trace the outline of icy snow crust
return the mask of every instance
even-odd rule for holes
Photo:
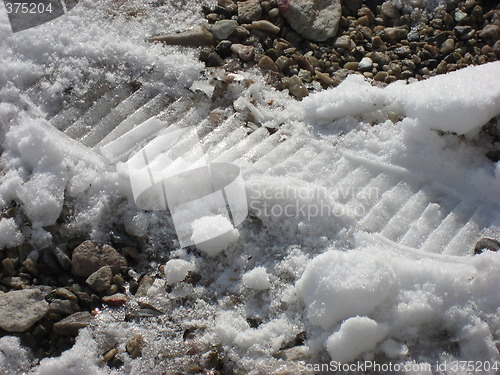
[[[9,247],[27,241],[39,248],[51,243],[51,234],[43,228],[55,224],[66,200],[72,202],[76,213],[69,222],[58,224],[69,236],[88,235],[96,241],[107,241],[109,230],[122,225],[129,234],[147,239],[147,251],[165,264],[164,277],[157,278],[144,299],[167,313],[163,317],[124,322],[128,309],[104,311],[93,326],[81,331],[73,348],[59,357],[35,362],[15,337],[0,338],[0,373],[37,375],[156,374],[187,365],[186,347],[182,339],[182,330],[197,326],[198,346],[209,351],[212,345],[222,345],[226,362],[248,374],[271,373],[285,364],[273,356],[305,330],[310,353],[307,363],[371,359],[395,363],[432,363],[458,360],[497,361],[500,326],[500,259],[497,253],[488,252],[472,257],[473,244],[481,236],[499,237],[500,229],[498,201],[500,194],[500,166],[482,156],[486,150],[475,134],[481,125],[500,113],[499,62],[471,68],[412,85],[393,84],[384,89],[374,88],[358,77],[350,77],[337,88],[313,94],[301,103],[267,86],[257,71],[240,72],[227,94],[234,107],[222,106],[215,114],[228,119],[215,127],[208,116],[210,85],[193,50],[145,44],[144,37],[158,32],[180,30],[199,21],[197,1],[151,8],[137,4],[139,17],[125,18],[112,10],[111,2],[84,2],[69,14],[39,28],[11,35],[5,12],[0,7],[0,139],[2,143],[0,201],[3,209],[14,199],[21,205],[32,225],[6,218],[0,220],[0,244]],[[43,118],[57,114],[61,106],[102,83],[117,84],[136,79],[181,101],[193,96],[189,88],[203,87],[195,106],[184,112],[184,126],[196,125],[208,160],[235,163],[242,169],[246,184],[250,215],[221,253],[178,249],[171,220],[165,213],[139,210],[121,187],[120,163],[108,165],[106,159],[55,130]],[[136,333],[144,334],[146,345],[141,358],[130,359],[123,344]],[[125,365],[118,371],[98,365],[101,355],[116,346]],[[201,273],[203,284],[195,286],[181,282],[192,270]],[[34,96],[32,87],[45,76],[36,107],[24,98]],[[229,224],[206,220],[198,223],[200,237],[213,226]],[[249,112],[261,126],[251,133],[244,125]],[[467,135],[462,141],[454,135],[437,135],[436,129]],[[323,205],[332,210],[322,216],[314,212]],[[142,263],[142,270],[154,269],[158,264]],[[272,136],[266,129],[281,125]],[[261,323],[256,327],[248,322],[249,318]],[[290,372],[299,373],[298,367],[288,367]],[[255,82],[245,87],[246,77]]]

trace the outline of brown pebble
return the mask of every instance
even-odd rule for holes
[[[134,359],[141,356],[142,354],[142,348],[144,344],[144,339],[142,335],[140,334],[136,334],[127,342],[126,349],[130,356]]]
[[[377,81],[384,82],[388,74],[386,72],[382,71],[380,71],[374,76],[374,80]]]
[[[115,358],[115,357],[118,353],[118,350],[115,348],[112,349],[108,351],[108,352],[104,354],[102,361],[106,363]]]
[[[287,83],[287,87],[292,95],[293,95],[299,99],[301,99],[307,96],[308,95],[308,91],[307,89],[300,78],[296,75],[295,75],[291,77],[290,78]]]
[[[123,305],[127,302],[127,298],[124,294],[120,293],[116,293],[116,294],[110,296],[106,296],[102,298],[102,302],[108,305],[117,307]]]
[[[258,64],[259,68],[265,71],[271,70],[272,71],[278,72],[280,71],[279,69],[272,59],[268,56],[264,56],[259,60]]]
[[[359,64],[358,62],[346,62],[348,63],[344,64],[344,69],[353,70],[358,70]]]

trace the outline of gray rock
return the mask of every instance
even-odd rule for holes
[[[234,20],[220,20],[222,21],[217,21],[211,28],[210,30],[215,38],[219,39],[220,40],[227,39],[234,31],[238,25],[238,23]]]
[[[24,289],[26,290],[13,291],[0,295],[0,327],[6,331],[11,332],[23,332],[29,329],[35,323],[44,317],[49,309],[49,304],[44,300],[45,294],[38,289]]]
[[[251,25],[249,26],[253,29],[256,29],[262,31],[273,34],[279,34],[281,29],[277,26],[270,22],[266,20],[260,20],[258,21],[253,21]]]
[[[62,336],[77,336],[79,329],[84,328],[90,324],[91,324],[94,318],[89,312],[85,311],[86,312],[78,312],[73,314],[58,322],[53,325],[53,330],[58,334]]]
[[[349,49],[352,47],[352,43],[351,39],[348,35],[344,35],[339,37],[335,40],[334,47],[337,48]]]
[[[118,272],[121,267],[126,267],[127,263],[126,259],[112,247],[106,244],[101,247],[96,246],[92,241],[85,241],[76,248],[74,249],[72,257],[72,271],[73,275],[80,277],[88,278],[90,275],[104,266],[110,266],[114,272]]]
[[[90,275],[87,279],[86,282],[92,289],[98,292],[101,292],[107,289],[111,286],[111,281],[113,277],[113,273],[110,266],[103,266],[98,270]]]
[[[300,68],[298,75],[298,76],[301,80],[302,81],[308,83],[312,82],[312,75],[310,71],[309,70],[301,69]]]
[[[200,25],[198,25],[189,30],[178,33],[173,34],[169,34],[157,36],[150,38],[150,42],[162,42],[169,45],[174,45],[191,46],[195,47],[200,46],[205,46],[214,44],[215,40],[211,32],[204,27]]]
[[[499,59],[500,57],[500,40],[498,40],[494,45],[493,47],[493,51]]]
[[[296,75],[295,75],[291,77],[290,78],[287,85],[290,92],[293,95],[299,99],[301,99],[307,96],[308,95],[308,91],[307,89],[300,78]]]
[[[61,300],[57,299],[53,301],[52,301],[49,306],[49,312],[52,313],[66,315],[70,315],[72,314],[80,311],[78,304],[72,301],[68,300]]]
[[[387,1],[382,4],[381,8],[382,14],[386,17],[391,19],[395,19],[399,17],[400,15],[398,10],[394,4],[390,1]]]
[[[238,2],[238,20],[242,23],[246,23],[254,21],[261,19],[262,15],[262,9],[259,0],[246,0],[248,1]]]
[[[341,16],[341,5],[340,0],[303,0],[301,1],[290,1],[287,5],[282,7],[282,13],[294,30],[305,38],[315,41],[324,41],[333,37],[337,34],[338,29]]]
[[[494,239],[488,238],[481,238],[476,244],[474,252],[476,254],[480,254],[485,250],[495,251],[499,251],[500,249],[500,242]]]
[[[359,63],[359,69],[362,71],[371,71],[373,67],[373,61],[372,59],[368,57],[364,57]]]

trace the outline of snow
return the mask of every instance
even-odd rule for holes
[[[220,214],[219,215],[207,216],[197,219],[192,222],[192,232],[193,232],[191,240],[195,243],[198,248],[209,256],[214,257],[224,251],[239,238],[239,233],[227,217]]]
[[[248,288],[259,290],[266,290],[270,288],[269,275],[264,267],[257,267],[244,274],[242,280],[242,285]]]
[[[303,101],[307,116],[314,119],[335,120],[349,115],[354,116],[386,108],[400,114],[418,121],[418,127],[424,129],[430,129],[454,132],[458,134],[464,134],[477,131],[492,118],[500,114],[500,62],[494,62],[485,65],[468,67],[460,70],[431,78],[427,80],[408,84],[398,81],[384,88],[372,87],[370,83],[361,76],[351,75],[338,86],[309,96]]]
[[[181,259],[173,259],[168,261],[165,265],[165,269],[164,270],[167,284],[172,285],[178,282],[182,281],[188,276],[189,272],[196,270],[196,266],[192,263]]]
[[[326,346],[332,360],[341,363],[347,363],[357,358],[365,352],[372,351],[376,346],[385,336],[387,328],[387,324],[379,324],[375,321],[366,317],[361,317],[357,316],[348,319],[343,322],[338,331],[335,332],[328,338]]]
[[[95,325],[81,331],[73,349],[35,365],[16,337],[0,338],[0,373],[68,375],[118,373],[97,364],[111,342],[125,363],[120,374],[159,374],[170,364],[163,354],[186,325],[201,326],[200,345],[220,346],[229,362],[238,366],[241,374],[271,373],[280,350],[305,331],[312,360],[327,362],[387,357],[398,363],[432,363],[457,360],[498,361],[500,260],[497,253],[488,252],[472,257],[473,245],[479,236],[499,237],[500,163],[490,163],[483,155],[490,148],[476,132],[491,118],[500,115],[500,62],[471,67],[421,82],[375,87],[361,76],[350,76],[338,87],[312,94],[300,103],[270,87],[257,70],[237,72],[227,90],[231,103],[207,114],[214,81],[203,75],[197,50],[146,44],[145,36],[184,29],[200,21],[199,1],[185,1],[153,8],[139,8],[148,15],[138,19],[109,15],[110,2],[83,2],[67,15],[31,31],[12,34],[0,6],[0,51],[0,141],[2,145],[0,184],[0,209],[5,210],[15,201],[25,215],[0,219],[0,247],[12,247],[26,241],[36,249],[53,244],[49,228],[55,224],[66,204],[76,213],[59,228],[71,237],[83,235],[101,243],[109,241],[109,231],[120,227],[130,236],[138,236],[147,255],[157,254],[160,261],[140,266],[147,271],[165,263],[165,273],[156,279],[145,298],[169,308],[168,319],[125,322],[121,311],[102,311]],[[247,188],[249,218],[236,228],[228,217],[214,211],[191,222],[193,248],[180,249],[171,218],[163,212],[138,209],[121,183],[124,164],[114,162],[152,138],[158,129],[170,124],[154,120],[127,124],[128,128],[116,129],[116,140],[101,148],[90,149],[66,137],[41,118],[58,113],[67,99],[63,93],[72,90],[71,102],[103,82],[114,84],[138,80],[168,94],[181,110],[180,127],[197,125],[198,135],[209,134],[201,143],[208,160],[239,165]],[[142,332],[149,346],[142,358],[130,359],[122,344],[135,332]],[[33,107],[22,96],[42,77],[55,77],[45,82]],[[202,275],[200,284],[180,283],[192,270]],[[181,107],[190,89],[199,95],[194,106]],[[320,215],[315,209],[324,205],[335,210],[333,215]],[[467,138],[439,134],[435,130],[467,134]],[[165,335],[170,319],[176,319],[172,336]],[[220,125],[211,122],[211,116],[224,118]],[[456,343],[458,350],[449,350],[450,342]]]
[[[0,247],[14,247],[21,244],[23,240],[23,237],[18,228],[13,218],[9,218],[7,219],[5,218],[0,220]]]

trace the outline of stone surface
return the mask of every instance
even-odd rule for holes
[[[258,65],[260,69],[264,70],[265,71],[271,70],[272,71],[279,72],[279,68],[277,66],[271,58],[267,56],[263,56],[259,61]]]
[[[270,22],[266,20],[260,20],[258,21],[253,21],[250,26],[252,29],[256,29],[262,31],[273,34],[279,34],[279,33],[281,29],[277,26]]]
[[[192,29],[184,31],[179,33],[162,35],[150,38],[150,41],[155,42],[162,42],[166,44],[171,45],[194,46],[192,47],[201,46],[212,45],[215,41],[214,37],[211,32],[204,27],[200,25],[192,28]]]
[[[127,301],[127,296],[121,293],[117,293],[110,296],[106,296],[102,298],[102,302],[111,306],[116,306],[116,307],[124,305]]]
[[[441,45],[440,51],[443,55],[447,55],[453,52],[455,47],[455,43],[453,39],[449,38]]]
[[[300,1],[290,1],[280,8],[283,15],[295,31],[307,39],[315,41],[324,41],[333,37],[337,34],[338,29],[341,16],[341,5],[340,0],[304,0]]]
[[[57,314],[67,315],[71,315],[72,314],[80,311],[79,305],[73,301],[69,300],[61,300],[57,299],[53,301],[52,301],[49,306],[49,312]]]
[[[488,39],[497,40],[500,35],[500,27],[496,25],[491,24],[486,26],[481,30],[479,36],[484,39]]]
[[[248,1],[238,2],[238,19],[241,23],[245,23],[258,20],[262,17],[262,9],[259,0],[246,0]]]
[[[49,309],[49,304],[44,300],[45,294],[38,289],[24,289],[26,290],[13,291],[0,295],[0,328],[9,332],[23,332],[29,329],[35,323],[44,317]]]
[[[87,326],[92,322],[94,318],[89,312],[85,311],[86,312],[78,312],[73,314],[58,322],[53,325],[53,330],[58,334],[62,336],[77,336],[79,329],[83,328]]]
[[[141,356],[142,354],[142,348],[144,344],[144,339],[142,335],[140,334],[136,334],[127,342],[126,349],[130,356],[134,359]]]
[[[113,277],[113,273],[110,266],[104,266],[89,276],[86,281],[87,285],[97,292],[101,292],[107,289],[111,286],[111,281]]]
[[[127,263],[126,259],[112,247],[108,245],[104,245],[100,247],[96,246],[92,241],[85,241],[76,248],[74,249],[72,257],[72,271],[73,275],[86,278],[99,269],[104,266],[110,266],[114,272],[118,272],[121,267],[126,267]]]
[[[220,40],[227,39],[234,31],[238,25],[238,23],[234,20],[222,20],[217,22],[212,26],[210,30],[215,38]]]
[[[307,96],[308,95],[308,91],[307,89],[300,78],[296,75],[293,76],[289,78],[288,85],[287,85],[290,92],[293,95],[299,99],[301,99]]]
[[[231,46],[231,50],[238,55],[239,58],[244,61],[250,61],[253,59],[254,55],[254,47],[240,44],[234,44]]]
[[[499,251],[500,249],[500,242],[494,239],[488,238],[481,238],[476,244],[474,252],[476,254],[481,254],[486,248],[486,250],[495,251]]]

